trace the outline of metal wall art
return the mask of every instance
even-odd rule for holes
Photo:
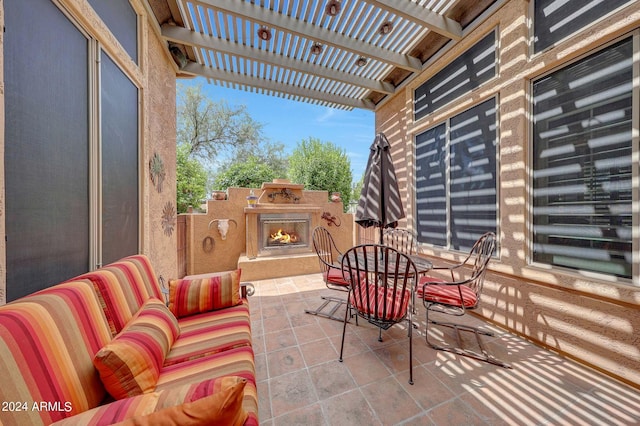
[[[149,164],[150,177],[153,184],[156,188],[159,194],[162,190],[163,182],[166,176],[166,173],[163,161],[158,153],[154,153],[153,157],[150,159]]]
[[[165,205],[163,209],[162,218],[162,225],[164,234],[170,237],[173,231],[176,224],[176,210],[171,201],[168,201]]]

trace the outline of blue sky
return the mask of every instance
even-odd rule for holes
[[[245,105],[250,116],[256,121],[263,124],[263,134],[270,142],[280,142],[284,144],[286,153],[290,153],[301,140],[312,137],[335,144],[345,151],[350,160],[354,181],[358,181],[364,172],[369,154],[369,148],[375,137],[374,115],[372,111],[357,109],[345,111],[277,97],[227,88],[208,83],[205,79],[200,77],[192,80],[178,80],[181,85],[202,85],[203,92],[214,101],[225,100],[231,106]]]

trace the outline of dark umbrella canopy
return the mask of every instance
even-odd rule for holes
[[[376,226],[380,228],[381,242],[383,228],[397,226],[397,221],[405,216],[390,151],[390,145],[384,133],[378,133],[371,147],[362,190],[355,216],[355,222],[364,227]]]

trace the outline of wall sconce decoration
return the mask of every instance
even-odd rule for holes
[[[381,36],[387,35],[392,32],[394,27],[392,22],[390,21],[385,21],[380,27],[378,31],[378,32]]]
[[[170,237],[176,224],[176,210],[171,201],[168,201],[165,205],[163,209],[161,222],[164,234]]]
[[[335,0],[330,0],[332,1],[329,1],[325,8],[325,11],[326,15],[333,17],[339,14],[341,10],[341,4],[339,1]]]
[[[163,182],[166,176],[166,173],[163,161],[159,154],[156,152],[150,160],[149,163],[149,168],[150,178],[153,184],[156,188],[159,194],[162,190]]]
[[[311,46],[310,53],[313,55],[318,55],[322,53],[324,49],[323,45],[321,44],[316,42]]]
[[[270,29],[266,27],[262,26],[264,27],[259,28],[257,32],[258,37],[263,41],[268,41],[272,38],[272,34]]]

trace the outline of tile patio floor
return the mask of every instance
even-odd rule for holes
[[[640,392],[605,376],[490,325],[499,335],[483,339],[491,354],[512,364],[513,369],[507,369],[449,353],[431,349],[424,341],[424,316],[421,308],[413,320],[421,325],[413,334],[414,358],[414,386],[408,384],[408,344],[406,325],[397,325],[383,333],[383,343],[377,341],[377,329],[360,319],[358,326],[347,324],[344,363],[338,361],[342,328],[341,322],[305,314],[304,309],[318,307],[321,294],[334,295],[339,292],[327,290],[319,274],[254,281],[256,293],[250,300],[259,397],[259,416],[264,425],[512,425],[625,425],[640,424]],[[482,323],[472,317],[471,322]]]

